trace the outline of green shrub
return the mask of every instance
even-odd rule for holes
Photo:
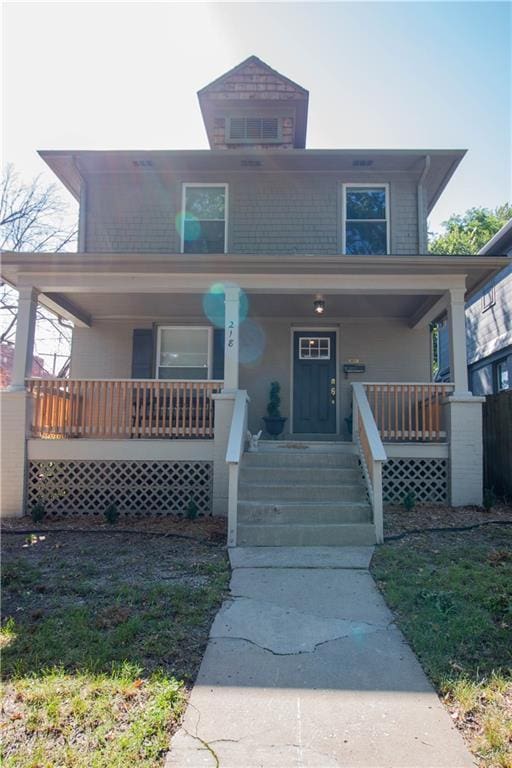
[[[280,385],[278,381],[273,381],[270,385],[269,400],[267,406],[267,411],[268,417],[273,418],[281,418],[280,407],[281,403],[280,392]]]
[[[483,495],[483,500],[482,504],[485,510],[488,512],[495,506],[497,499],[495,492],[493,487],[489,488],[485,488]]]
[[[414,493],[410,490],[405,493],[402,500],[402,504],[407,512],[411,512],[415,510],[416,504],[416,497]]]
[[[104,514],[107,522],[112,525],[116,524],[119,518],[120,514],[118,509],[115,503],[110,503],[106,508]]]
[[[30,512],[33,522],[36,523],[41,522],[45,516],[46,512],[45,504],[41,501],[37,501],[36,503],[32,505]]]
[[[186,510],[186,515],[187,519],[192,520],[196,519],[198,515],[199,508],[196,502],[192,499],[190,499],[187,505]]]

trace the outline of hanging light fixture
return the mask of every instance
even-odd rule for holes
[[[319,315],[323,315],[325,311],[325,301],[321,296],[317,296],[314,301],[314,310],[315,314]]]

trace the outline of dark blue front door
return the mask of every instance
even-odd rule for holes
[[[317,331],[295,331],[293,340],[294,358],[293,381],[293,429],[294,433],[323,434],[336,433],[336,333]]]

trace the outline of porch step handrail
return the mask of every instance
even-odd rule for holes
[[[226,461],[228,465],[228,546],[234,547],[237,543],[238,486],[239,482],[239,466],[244,450],[247,432],[248,408],[249,397],[246,390],[237,390],[235,396],[231,423],[226,452]]]
[[[354,440],[357,445],[372,509],[377,543],[382,543],[384,539],[383,524],[382,464],[388,459],[363,384],[357,382],[352,384],[353,392],[353,432]]]
[[[214,435],[214,406],[212,396],[222,389],[222,382],[215,380],[114,379],[37,379],[31,378],[26,380],[26,386],[33,399],[31,426],[31,436],[46,438],[91,438],[104,439],[193,438],[212,439]]]

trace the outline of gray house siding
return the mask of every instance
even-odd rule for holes
[[[166,175],[154,173],[136,174],[96,174],[89,177],[87,185],[87,204],[85,213],[85,249],[89,252],[141,252],[156,253],[179,252],[181,244],[176,218],[181,211],[183,182],[226,182],[229,186],[228,249],[231,253],[305,253],[334,254],[341,251],[341,183],[373,182],[390,184],[390,232],[391,254],[418,254],[418,213],[416,181],[405,174],[397,174],[392,177],[371,179],[353,174],[344,178],[334,174],[290,173],[253,173]]]
[[[474,295],[466,306],[466,336],[469,389],[476,395],[492,394],[498,391],[497,368],[498,363],[504,363],[508,369],[508,380],[512,383],[512,264],[503,270]],[[446,322],[439,324],[439,379],[448,380],[450,373],[450,359],[449,338]],[[494,289],[494,302],[489,306],[484,305],[484,297]]]
[[[473,297],[466,307],[467,343],[467,352],[468,364],[474,364],[491,354],[503,350],[512,345],[512,265],[504,270]],[[495,301],[489,308],[485,309],[483,303],[483,296],[494,288]]]
[[[482,290],[476,294],[466,308],[466,323],[468,368],[470,387],[474,394],[487,395],[497,391],[496,370],[497,364],[503,362],[508,368],[509,381],[512,382],[512,264],[503,271]],[[495,303],[485,309],[482,297],[494,287]]]

